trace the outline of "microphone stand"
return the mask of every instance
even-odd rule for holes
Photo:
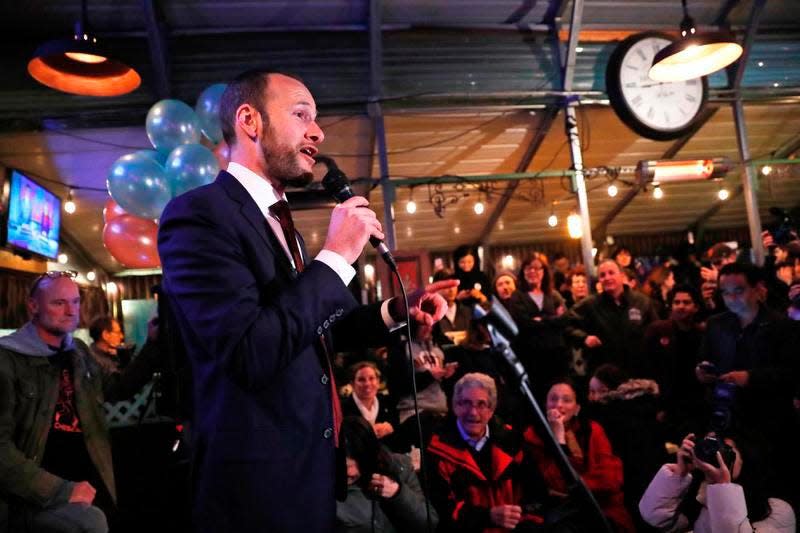
[[[492,339],[492,353],[500,356],[510,367],[514,377],[518,382],[519,389],[534,413],[533,424],[536,433],[541,436],[546,449],[554,459],[567,487],[568,497],[578,503],[579,509],[588,511],[595,516],[597,531],[614,532],[596,499],[575,470],[552,431],[548,422],[533,394],[527,372],[512,349],[506,335],[514,338],[518,333],[518,328],[497,298],[492,296],[492,308],[488,312],[476,304],[473,310],[473,318],[484,321]]]

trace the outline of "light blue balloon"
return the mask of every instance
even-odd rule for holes
[[[157,162],[162,168],[165,164],[169,153],[164,153],[154,150],[140,150],[134,153],[140,154],[150,158]]]
[[[154,219],[159,217],[163,209],[171,198],[170,188],[166,178],[164,170],[154,159],[147,155],[139,153],[133,153],[121,157],[111,167],[107,181],[107,187],[111,196],[126,212],[143,218]]]
[[[199,96],[195,107],[195,111],[199,119],[202,131],[212,143],[217,144],[223,139],[219,111],[221,97],[227,85],[222,83],[218,83],[207,87]]]
[[[170,99],[166,99],[158,102],[151,107],[146,118],[146,131],[149,139],[153,146],[160,152],[167,154],[180,145],[201,142],[201,129],[200,122],[194,110],[182,101]]]
[[[204,146],[197,144],[188,144],[177,147],[170,153],[165,166],[165,171],[172,193],[173,197],[195,188],[212,182],[219,171],[218,161],[212,152]]]

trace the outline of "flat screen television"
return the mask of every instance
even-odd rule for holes
[[[3,217],[5,242],[7,246],[22,255],[36,255],[55,260],[58,254],[61,217],[61,199],[34,181],[18,170],[10,169],[6,189],[4,206],[5,216]]]

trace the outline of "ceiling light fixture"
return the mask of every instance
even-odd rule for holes
[[[413,188],[412,186],[409,190],[409,196],[408,200],[406,204],[406,210],[408,214],[412,214],[416,213],[417,209],[417,205],[415,201],[413,199]]]
[[[68,255],[65,253],[61,253],[57,255],[57,260],[59,264],[67,264],[69,260]]]
[[[699,78],[723,69],[737,60],[743,54],[743,48],[730,36],[713,34],[698,35],[693,19],[689,16],[686,1],[682,0],[683,16],[680,26],[681,38],[659,51],[655,56],[648,75],[652,80],[660,82],[676,82]]]
[[[94,270],[90,270],[92,271],[87,272],[86,277],[87,280],[91,282],[95,281],[96,277],[96,273]]]
[[[44,85],[66,93],[90,96],[119,96],[131,92],[141,85],[141,77],[132,67],[114,58],[97,43],[97,38],[92,34],[87,22],[87,9],[86,0],[82,0],[81,18],[75,25],[75,31],[71,39],[62,39],[46,42],[38,47],[33,57],[28,64],[28,72],[35,79]]]
[[[608,187],[607,192],[610,198],[611,197],[615,197],[618,193],[618,187],[614,184],[613,183]]]
[[[654,182],[653,195],[654,198],[658,200],[662,199],[664,195],[664,193],[659,184]]]
[[[761,169],[761,171],[762,175],[767,176],[769,176],[771,173],[773,169],[772,168],[770,165],[764,165]]]
[[[567,227],[569,236],[574,239],[578,239],[582,237],[583,234],[582,229],[582,221],[581,216],[574,212],[571,212],[567,219]]]
[[[480,215],[484,213],[485,209],[485,205],[480,201],[479,201],[474,204],[473,208],[476,215]]]
[[[724,180],[718,180],[718,187],[717,196],[720,201],[726,201],[730,196],[730,191],[725,187]]]
[[[76,209],[76,205],[73,198],[73,192],[70,188],[67,199],[64,204],[63,209],[67,214],[71,214],[75,213]]]
[[[551,205],[551,212],[547,220],[547,222],[548,226],[552,227],[556,227],[558,224],[558,218],[556,214],[555,213],[555,208],[556,202],[554,201]]]

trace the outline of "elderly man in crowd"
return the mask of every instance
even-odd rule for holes
[[[34,282],[27,303],[31,320],[16,332],[0,339],[0,530],[18,532],[103,532],[108,530],[106,514],[115,507],[116,495],[110,441],[102,403],[126,398],[138,390],[150,376],[147,367],[153,362],[144,357],[123,374],[104,371],[92,358],[86,345],[72,336],[79,323],[80,295],[71,271],[45,273]]]
[[[540,522],[540,518],[526,512],[525,505],[542,501],[546,494],[546,488],[537,469],[521,451],[521,441],[517,434],[497,422],[493,417],[497,404],[497,389],[493,379],[482,373],[470,373],[463,376],[455,385],[452,410],[456,417],[434,435],[427,450],[430,458],[431,497],[440,515],[440,531],[495,531],[503,528],[512,530],[522,522]]]

